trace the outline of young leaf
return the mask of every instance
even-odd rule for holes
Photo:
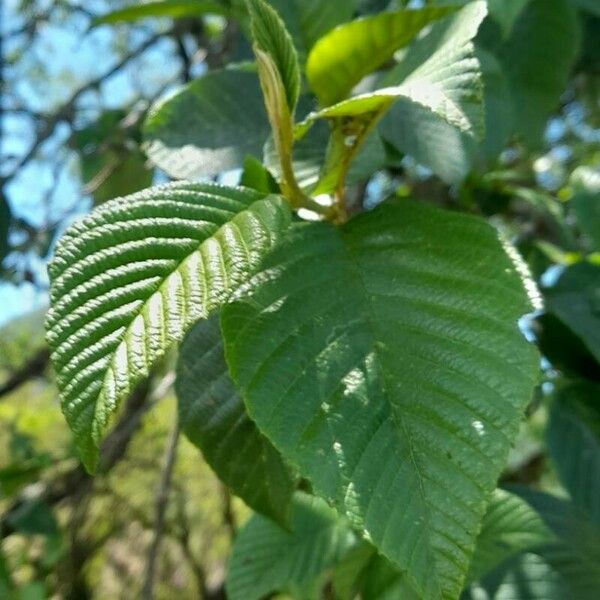
[[[536,380],[538,365],[536,349],[525,341],[516,321],[531,308],[520,275],[491,227],[480,220],[407,201],[386,204],[339,227],[314,223],[298,227],[263,264],[242,298],[223,308],[222,323],[230,372],[259,428],[322,496],[335,503],[357,527],[362,527],[379,550],[405,571],[418,592],[428,599],[457,597],[466,574],[479,525]]]
[[[143,130],[146,152],[155,164],[172,177],[183,179],[194,179],[240,167],[248,154],[260,157],[264,143],[269,135],[269,127],[256,74],[232,69],[210,72],[183,87],[173,95],[155,105],[146,119]]]
[[[457,7],[428,7],[421,9],[386,12],[356,20],[338,27],[320,39],[315,45],[309,55],[306,67],[306,74],[311,88],[317,96],[322,106],[327,106],[343,100],[363,77],[374,71],[392,57],[395,51],[409,43],[425,25],[454,11]]]
[[[278,452],[250,419],[242,402],[229,377],[225,360],[218,319],[213,317],[198,323],[189,331],[180,347],[177,369],[176,389],[180,421],[183,431],[190,441],[200,449],[208,463],[223,482],[227,485],[253,509],[283,524],[287,524],[288,510],[294,488],[294,481],[291,471],[284,463]]]
[[[300,71],[297,54],[290,36],[277,12],[264,0],[247,0],[250,15],[253,41],[255,48],[264,53],[272,60],[281,79],[290,113],[294,112],[300,93],[301,82]]]
[[[233,290],[250,275],[259,260],[270,250],[291,221],[288,206],[280,197],[263,195],[249,190],[206,184],[179,184],[162,186],[106,203],[69,229],[58,244],[54,258],[49,267],[51,306],[47,316],[47,339],[50,345],[64,412],[86,466],[93,471],[97,461],[97,447],[112,415],[138,382],[147,375],[153,364],[181,339],[192,324],[222,304]]]
[[[548,450],[562,482],[570,493],[573,504],[600,526],[600,411],[597,407],[600,387],[589,383],[576,383],[560,389],[552,406],[549,426],[547,430]]]
[[[92,26],[97,26],[103,24],[114,24],[114,23],[135,21],[147,18],[159,18],[163,17],[174,19],[185,17],[192,17],[207,14],[228,15],[229,12],[223,4],[215,1],[191,0],[159,0],[139,4],[115,10],[96,18],[92,22]]]
[[[259,600],[273,592],[311,586],[324,570],[332,566],[357,540],[345,520],[341,519],[323,500],[297,492],[293,505],[291,531],[284,530],[260,515],[253,516],[236,538],[229,565],[226,583],[227,596],[231,600]]]

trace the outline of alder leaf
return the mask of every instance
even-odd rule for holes
[[[73,432],[83,460],[88,469],[94,470],[98,456],[98,445],[113,414],[139,381],[148,375],[152,365],[182,338],[191,325],[221,305],[269,251],[291,221],[290,209],[281,197],[263,195],[250,190],[207,184],[178,183],[157,187],[106,203],[69,228],[58,244],[54,258],[49,266],[51,307],[46,320],[47,333],[61,398],[62,409]]]

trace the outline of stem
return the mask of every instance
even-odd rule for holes
[[[171,432],[165,453],[164,465],[156,497],[155,508],[154,536],[150,547],[147,561],[146,572],[141,597],[145,600],[152,600],[154,596],[154,584],[157,560],[164,529],[165,516],[172,479],[176,456],[179,435],[180,431],[178,419],[176,418],[175,424]]]

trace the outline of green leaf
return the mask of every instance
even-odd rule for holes
[[[570,591],[561,598],[577,598],[577,600],[595,600],[600,586],[600,529],[597,523],[592,522],[570,503],[550,495],[524,488],[515,488],[515,491],[535,509],[547,525],[559,539],[557,542],[545,545],[536,551],[553,569],[559,573]]]
[[[47,316],[46,327],[64,413],[74,433],[83,460],[90,471],[96,467],[98,445],[112,415],[141,379],[148,375],[152,365],[182,338],[191,325],[221,305],[270,250],[290,221],[290,210],[283,199],[238,188],[230,188],[209,184],[179,184],[158,187],[104,204],[68,230],[59,243],[49,269],[51,281],[51,307]]]
[[[548,450],[553,463],[557,470],[561,481],[569,492],[573,503],[577,507],[600,526],[600,411],[597,406],[600,387],[585,383],[576,383],[560,389],[552,406],[550,422],[547,431]]]
[[[521,13],[522,13],[529,1],[530,0],[487,0],[488,4],[488,8],[490,15],[501,27],[504,34],[505,35],[509,34],[515,22]]]
[[[259,600],[273,592],[310,586],[324,570],[334,565],[341,556],[357,541],[349,526],[324,501],[301,493],[296,493],[293,506],[291,531],[286,531],[264,517],[257,515],[253,516],[240,532],[235,541],[230,560],[226,583],[227,597],[231,600]]]
[[[6,519],[11,527],[20,532],[26,535],[40,535],[53,536],[58,534],[58,524],[54,516],[52,509],[44,502],[40,500],[26,501],[16,509],[8,513]]]
[[[350,117],[355,125],[351,138],[358,141],[349,145],[349,152],[355,151],[372,126],[390,107],[393,103],[398,101],[417,110],[427,119],[433,118],[434,122],[447,123],[470,136],[482,136],[484,117],[482,99],[483,94],[479,61],[476,56],[472,40],[486,12],[485,2],[473,2],[454,15],[434,24],[428,35],[418,40],[407,49],[400,63],[380,82],[383,87],[374,91],[356,96],[310,114],[305,121],[297,126],[297,133],[301,136],[316,119],[325,118],[335,121],[334,129],[338,134],[340,147],[348,129],[347,122]],[[394,143],[394,135],[390,136],[386,126],[381,129],[385,138]],[[422,136],[422,128],[417,128],[418,133]]]
[[[320,39],[309,54],[306,67],[306,74],[311,88],[317,96],[322,106],[327,106],[340,101],[347,97],[353,87],[361,81],[363,77],[376,70],[392,57],[395,51],[409,43],[425,25],[457,9],[454,7],[429,7],[421,9],[387,12],[359,19],[338,27]]]
[[[497,489],[493,495],[484,518],[481,531],[477,539],[476,548],[470,570],[468,579],[472,581],[484,575],[512,556],[537,547],[552,541],[554,537],[541,518],[529,504],[519,497],[501,489]]]
[[[546,310],[557,317],[579,337],[596,359],[600,363],[600,266],[585,262],[581,262],[566,268],[552,287],[544,289],[544,294]]]
[[[499,50],[499,57],[506,70],[511,88],[511,95],[517,131],[528,144],[534,145],[539,143],[548,118],[552,111],[558,107],[560,94],[565,90],[570,72],[578,51],[580,34],[577,15],[570,0],[531,0],[514,24],[511,34]]]
[[[227,485],[253,509],[285,524],[294,487],[294,480],[292,474],[268,439],[263,436],[247,415],[245,408],[228,375],[218,321],[213,317],[196,324],[186,336],[180,348],[177,370],[176,389],[181,427],[188,439],[201,450],[207,462],[223,482]]]
[[[280,191],[278,184],[269,171],[263,166],[261,162],[251,156],[247,156],[244,161],[243,170],[240,180],[240,185],[265,193],[279,193]]]
[[[600,251],[600,172],[589,167],[581,166],[575,170],[571,176],[570,181],[573,192],[573,196],[571,200],[571,205],[577,221],[577,225],[583,234],[590,250]]]
[[[518,330],[517,320],[531,308],[516,268],[491,227],[478,219],[407,201],[388,203],[339,227],[315,223],[298,226],[264,263],[242,298],[225,307],[221,318],[230,373],[241,391],[251,417],[290,463],[311,481],[317,493],[332,502],[366,533],[382,553],[408,572],[411,583],[426,598],[456,597],[463,583],[484,509],[517,431],[522,412],[530,398],[538,370],[537,353]]]
[[[270,0],[270,4],[275,8],[283,20],[292,38],[301,62],[305,61],[309,51],[320,38],[336,26],[351,19],[355,8],[355,0],[312,0]]]
[[[297,181],[302,188],[314,195],[328,193],[333,189],[330,181],[322,180],[322,169],[326,156],[326,151],[330,134],[329,129],[324,121],[315,124],[307,134],[295,144],[293,154],[293,166]],[[347,184],[353,184],[367,180],[378,170],[385,166],[387,158],[381,137],[375,132],[367,137],[350,167],[347,178]],[[266,163],[279,178],[281,174],[274,145],[271,140],[265,145],[264,158]]]
[[[596,16],[600,17],[600,6],[596,0],[575,0],[576,5],[581,9],[590,13]]]
[[[572,594],[563,578],[544,558],[532,553],[525,553],[509,559],[483,580],[474,585],[461,596],[461,600],[565,600],[569,598],[576,598]]]
[[[256,74],[232,69],[212,72],[184,86],[172,96],[160,102],[153,107],[144,125],[145,150],[154,163],[173,178],[195,179],[201,176],[214,175],[224,171],[241,167],[247,154],[261,157],[263,145],[269,134],[269,126],[263,106],[262,97]]]
[[[218,2],[197,0],[162,0],[142,3],[115,10],[92,20],[92,26],[97,26],[103,24],[113,24],[121,22],[129,22],[147,18],[168,18],[175,19],[186,17],[200,16],[206,14],[228,15],[228,10],[224,5]]]
[[[297,54],[290,35],[278,14],[265,0],[247,0],[249,10],[251,18],[251,27],[254,46],[269,56],[274,63],[284,88],[290,113],[294,111],[300,94],[301,82],[300,71]]]

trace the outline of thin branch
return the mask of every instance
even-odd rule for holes
[[[35,353],[33,357],[28,360],[24,365],[13,373],[0,387],[0,399],[12,392],[22,385],[30,380],[43,374],[47,366],[49,359],[49,351],[46,346]]]
[[[98,87],[104,80],[108,79],[117,73],[131,61],[138,57],[169,33],[153,35],[137,48],[124,57],[104,73],[89,81],[76,90],[65,103],[58,108],[55,112],[46,118],[35,139],[29,149],[20,159],[9,174],[0,180],[2,185],[13,179],[19,170],[23,168],[36,154],[44,142],[51,137],[57,125],[61,122],[71,120],[78,99],[86,92]]]
[[[169,438],[165,452],[164,466],[161,475],[155,502],[155,514],[154,533],[148,555],[146,570],[141,597],[145,600],[152,600],[154,596],[154,583],[159,550],[164,528],[165,516],[176,458],[177,448],[180,430],[177,417]]]

